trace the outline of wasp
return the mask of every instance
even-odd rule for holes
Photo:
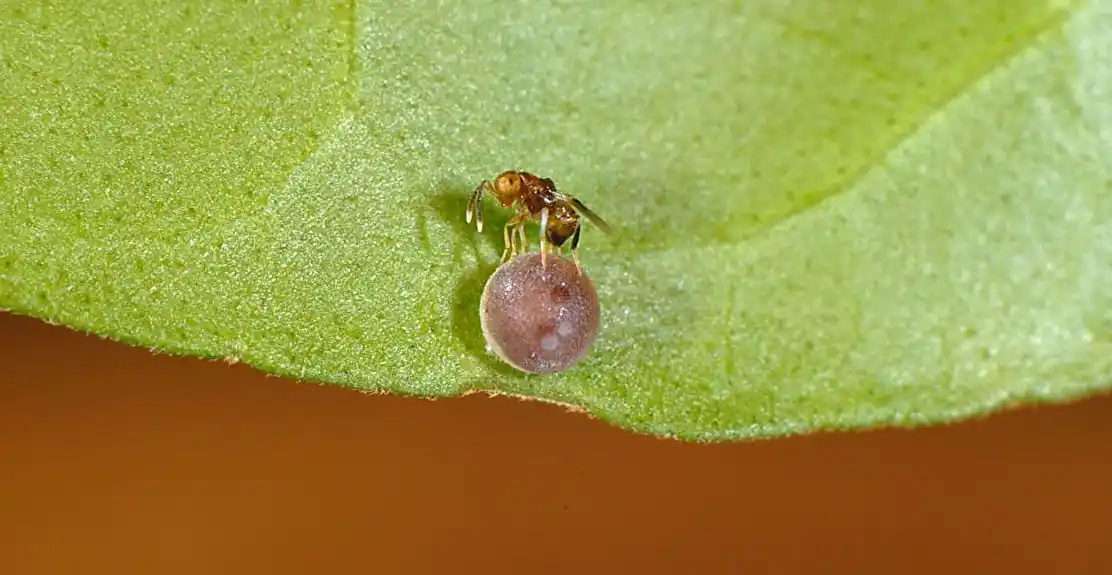
[[[570,251],[577,270],[582,274],[577,252],[581,229],[580,216],[592,223],[604,232],[610,233],[610,226],[575,197],[559,192],[551,179],[539,177],[525,171],[505,171],[492,180],[483,180],[472,193],[467,206],[466,220],[469,224],[475,218],[478,231],[482,231],[483,226],[482,203],[484,193],[490,194],[506,209],[514,208],[515,212],[503,229],[505,248],[501,259],[502,263],[517,254],[519,242],[522,251],[526,251],[527,243],[524,228],[526,221],[536,221],[540,224],[539,238],[541,253],[542,267],[546,265],[546,255],[551,252],[562,255],[564,244],[571,238]]]

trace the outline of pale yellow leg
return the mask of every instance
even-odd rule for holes
[[[542,208],[540,216],[539,235],[538,233],[541,256],[542,268],[546,268],[547,258],[547,254],[546,235],[548,220],[548,208]]]
[[[504,229],[504,241],[505,247],[501,258],[501,262],[505,262],[512,251],[515,252],[513,239],[511,237],[510,233],[511,223],[507,223]]]

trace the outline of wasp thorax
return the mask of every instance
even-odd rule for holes
[[[547,256],[547,264],[543,267],[539,253],[525,253],[499,267],[486,282],[480,305],[481,326],[489,348],[504,361],[519,370],[531,373],[555,372],[565,370],[580,361],[590,349],[598,330],[600,308],[595,288],[588,276],[579,273],[574,263],[553,253]]]

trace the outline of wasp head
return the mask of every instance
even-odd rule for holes
[[[508,171],[502,173],[495,179],[492,192],[496,199],[503,207],[508,208],[519,198],[522,187],[522,180],[519,174],[513,171]]]

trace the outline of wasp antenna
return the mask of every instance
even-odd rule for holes
[[[466,222],[471,223],[472,219],[476,219],[477,229],[481,234],[483,226],[483,214],[482,205],[483,193],[490,184],[486,179],[475,188],[469,199],[466,214]]]
[[[477,231],[481,234],[483,227],[483,210],[480,196],[480,200],[477,204],[477,217],[476,221],[477,225]]]

